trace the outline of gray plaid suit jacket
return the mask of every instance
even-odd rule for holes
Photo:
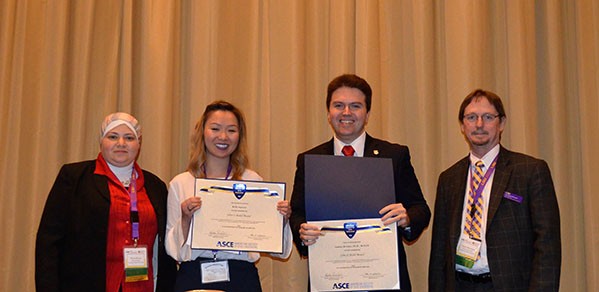
[[[559,286],[561,258],[560,223],[558,204],[549,168],[546,162],[520,153],[513,152],[501,147],[494,176],[490,197],[486,229],[487,253],[490,271],[495,291],[558,291]],[[455,291],[455,254],[461,231],[461,222],[468,171],[470,164],[469,157],[465,157],[442,173],[439,178],[435,203],[429,269],[429,291]],[[504,197],[506,192],[518,195],[523,199],[521,203]]]

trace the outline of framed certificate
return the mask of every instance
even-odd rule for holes
[[[395,202],[395,192],[392,163],[390,158],[359,157],[346,157],[326,155],[305,155],[305,200],[307,222],[319,226],[325,235],[319,237],[316,243],[309,246],[310,291],[325,291],[344,290],[357,291],[364,290],[369,291],[399,289],[400,285],[399,272],[398,243],[397,226],[393,224],[386,226],[382,225],[378,211],[384,207]]]
[[[308,222],[320,226],[325,235],[320,236],[316,244],[309,246],[309,257],[310,291],[348,290],[353,291],[368,290],[366,291],[399,289],[400,285],[398,265],[397,234],[397,227],[395,223],[388,226],[383,226],[381,220],[377,219],[339,220]]]
[[[284,220],[283,215],[278,212],[276,206],[278,202],[285,199],[285,183],[205,179],[195,179],[195,195],[202,198],[202,207],[193,214],[192,227],[191,248],[196,249],[226,250],[283,253],[283,234]]]

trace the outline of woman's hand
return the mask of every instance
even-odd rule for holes
[[[200,209],[202,205],[202,202],[200,197],[190,197],[182,202],[181,205],[182,218],[184,218],[190,221],[192,216],[194,212]]]
[[[284,219],[289,219],[289,218],[291,214],[291,208],[289,202],[285,200],[281,201],[280,200],[277,204],[277,210],[286,218]]]
[[[194,212],[200,209],[202,205],[201,197],[191,197],[181,202],[181,225],[183,232],[184,240],[187,241],[187,237],[189,232],[192,217]]]

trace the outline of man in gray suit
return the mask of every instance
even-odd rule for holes
[[[500,97],[491,92],[478,89],[468,95],[462,103],[458,116],[462,131],[470,147],[470,154],[443,172],[439,178],[434,211],[433,230],[429,268],[429,291],[558,291],[561,261],[560,222],[558,205],[550,172],[546,162],[523,154],[510,151],[500,145],[501,135],[506,123],[506,115]]]

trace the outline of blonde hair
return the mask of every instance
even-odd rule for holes
[[[216,111],[225,111],[233,113],[237,119],[239,130],[239,141],[237,147],[230,156],[230,163],[232,167],[231,178],[235,180],[240,180],[242,175],[249,164],[247,156],[247,150],[246,126],[243,114],[240,110],[230,103],[225,101],[219,100],[211,103],[207,106],[201,118],[197,121],[191,136],[189,163],[187,170],[193,175],[198,178],[205,178],[205,173],[202,168],[205,167],[206,157],[206,150],[204,134],[204,130],[208,119],[211,114]]]

